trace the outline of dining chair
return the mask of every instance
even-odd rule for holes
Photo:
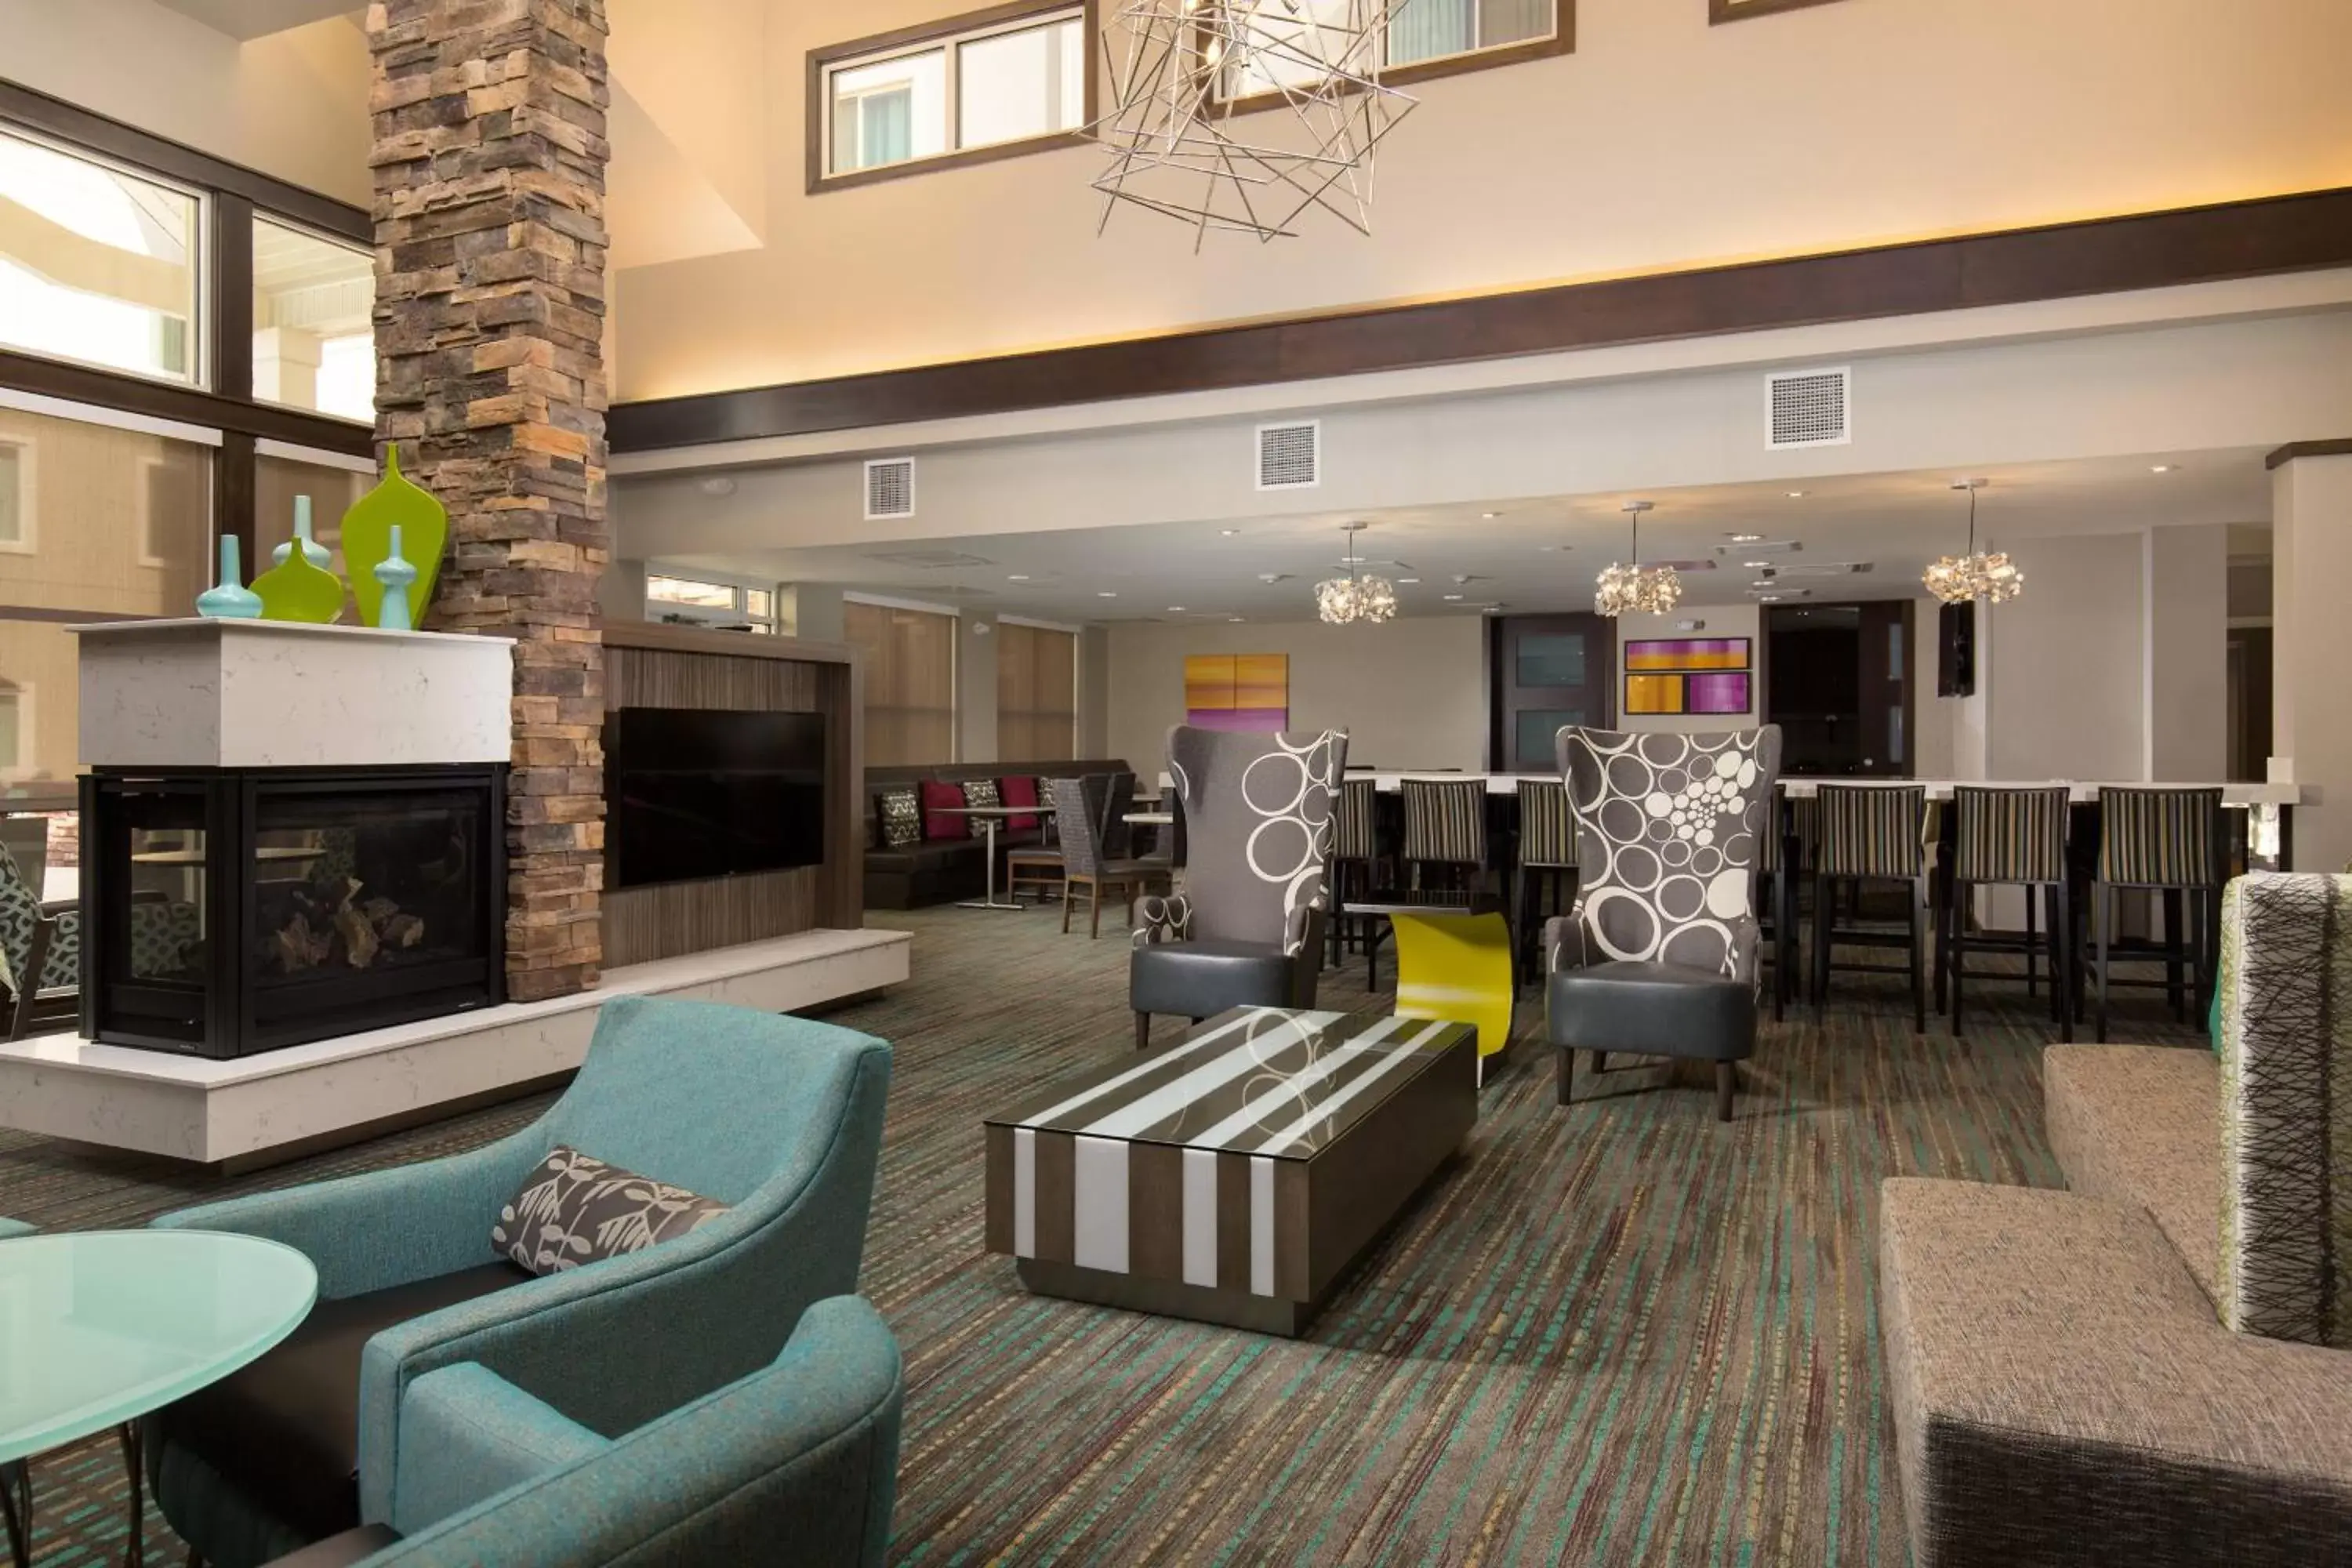
[[[2071,791],[2062,785],[2020,788],[1957,785],[1953,796],[1953,863],[1943,936],[1950,994],[1950,1026],[1956,1038],[1963,1032],[1967,955],[1971,952],[2019,954],[2047,953],[2062,1042],[2072,1042],[2076,968],[2073,891],[2067,858]],[[2038,891],[2043,900],[2047,918],[2042,931],[2008,933],[1969,932],[1974,889],[2000,886],[2021,887],[2030,903]]]
[[[1522,974],[1537,973],[1537,935],[1544,921],[1563,912],[1578,883],[1575,837],[1565,783],[1551,779],[1521,779],[1517,784],[1518,847],[1516,869],[1518,884],[1519,939],[1514,949]]]
[[[1102,900],[1108,896],[1124,896],[1128,923],[1133,925],[1135,899],[1154,886],[1167,887],[1170,876],[1167,866],[1111,854],[1108,849],[1107,813],[1122,817],[1132,791],[1132,775],[1092,774],[1081,779],[1054,779],[1047,783],[1058,822],[1063,851],[1062,931],[1069,932],[1076,890],[1083,886],[1087,892],[1090,938],[1098,937]],[[1112,784],[1122,775],[1129,781],[1124,795],[1111,792]],[[1111,803],[1119,803],[1118,812],[1110,813]]]
[[[1916,1032],[1925,1033],[1927,985],[1926,948],[1929,861],[1926,842],[1927,805],[1925,785],[1864,786],[1824,784],[1818,789],[1818,833],[1812,854],[1813,900],[1812,1004],[1817,1021],[1824,1006],[1832,972],[1904,973],[1909,976]],[[1900,931],[1858,919],[1841,926],[1836,918],[1839,889],[1852,888],[1857,910],[1865,887],[1898,884],[1907,895],[1907,924]],[[1900,965],[1837,961],[1833,951],[1838,947],[1903,948],[1906,962]]]
[[[2095,1039],[2107,1040],[2109,985],[2137,984],[2164,987],[2178,1019],[2189,1016],[2184,989],[2193,994],[2198,1016],[2205,1011],[2218,959],[2219,902],[2224,878],[2221,863],[2221,792],[2219,788],[2114,788],[2099,790],[2099,842],[2091,894],[2095,994]],[[2164,944],[2125,943],[2115,937],[2116,893],[2128,888],[2162,892],[2167,934]],[[2110,980],[2113,961],[2161,961],[2166,977],[2157,982]],[[2183,988],[2183,965],[2191,969],[2191,984]]]
[[[1328,927],[1329,963],[1339,965],[1351,942],[1360,946],[1368,939],[1369,920],[1346,915],[1348,898],[1367,898],[1378,885],[1381,858],[1378,829],[1378,793],[1372,778],[1345,779],[1339,788],[1335,822],[1335,837],[1328,883],[1332,908]]]

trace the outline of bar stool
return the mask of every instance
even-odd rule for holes
[[[1772,801],[1764,844],[1759,847],[1756,910],[1759,931],[1759,952],[1769,956],[1773,970],[1773,1014],[1775,1022],[1782,1021],[1801,968],[1800,878],[1816,832],[1817,803],[1813,798],[1790,796],[1781,786]]]
[[[1368,897],[1378,885],[1377,868],[1381,859],[1377,822],[1377,787],[1373,778],[1344,779],[1339,789],[1334,826],[1334,847],[1328,875],[1333,911],[1329,923],[1329,963],[1335,967],[1341,962],[1351,934],[1359,942],[1368,940],[1361,928],[1367,923],[1346,915],[1348,899]]]
[[[1813,1005],[1817,1019],[1824,1004],[1832,970],[1908,973],[1914,1001],[1915,1032],[1925,1033],[1927,1006],[1926,926],[1929,868],[1925,838],[1927,806],[1925,786],[1865,786],[1822,784],[1818,793],[1819,830],[1813,851]],[[1856,925],[1840,928],[1835,920],[1835,889],[1842,882],[1854,885],[1857,897],[1866,883],[1899,883],[1909,890],[1907,930],[1899,933],[1878,927]],[[1903,966],[1834,962],[1833,948],[1842,945],[1877,948],[1902,946],[1908,961]]]
[[[1404,814],[1403,863],[1412,889],[1424,886],[1424,868],[1435,869],[1438,880],[1448,888],[1462,880],[1475,889],[1482,882],[1491,864],[1486,815],[1486,789],[1484,780],[1438,781],[1405,779],[1401,785]]]
[[[2185,1016],[2180,972],[2184,961],[2192,963],[2197,1016],[2203,1015],[2213,972],[2221,888],[2221,793],[2218,788],[2103,788],[2099,794],[2100,843],[2091,893],[2096,971],[2095,1038],[2106,1041],[2111,958],[2162,961],[2167,972],[2164,981],[2112,983],[2161,986],[2167,990],[2177,1017]],[[2116,890],[2127,888],[2163,891],[2168,941],[2161,947],[2135,943],[2124,951],[2114,936]],[[2184,911],[2191,929],[2193,953],[2183,947]]]
[[[1565,784],[1549,779],[1521,779],[1517,784],[1519,834],[1517,860],[1519,932],[1515,949],[1525,973],[1536,973],[1538,934],[1546,919],[1561,913],[1575,887],[1578,869],[1574,832]]]
[[[2023,790],[1958,785],[1954,791],[1954,858],[1943,945],[1948,957],[1952,1033],[1958,1037],[1963,1028],[1966,954],[1970,951],[2025,953],[2046,942],[2062,1041],[2073,1040],[2073,992],[2076,973],[2073,953],[2074,913],[2067,855],[2070,789],[2058,785]],[[1979,886],[2018,886],[2043,892],[2048,915],[2046,934],[1969,935],[1967,927],[1972,890]]]

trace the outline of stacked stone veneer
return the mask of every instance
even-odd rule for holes
[[[601,353],[607,241],[604,217],[607,89],[604,0],[377,0],[366,12],[372,49],[379,437],[401,444],[404,468],[448,508],[451,539],[427,626],[517,637],[507,946],[509,995],[526,1001],[590,988],[598,977],[603,867],[603,671],[595,584],[610,553],[604,495],[606,387]]]

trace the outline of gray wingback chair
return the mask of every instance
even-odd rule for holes
[[[1574,1100],[1574,1054],[1590,1050],[1596,1079],[1612,1053],[1709,1060],[1715,1064],[1718,1119],[1730,1120],[1738,1062],[1754,1054],[1759,927],[1753,896],[1770,818],[1782,748],[1778,726],[1685,735],[1563,728],[1556,742],[1576,826],[1579,890],[1570,912],[1546,924],[1548,1034],[1558,1055],[1559,1102]]]
[[[1179,725],[1171,730],[1168,759],[1186,830],[1188,862],[1184,892],[1146,900],[1130,960],[1130,1005],[1136,1014],[1138,1047],[1148,1047],[1151,1016],[1169,1013],[1198,1020],[1235,1006],[1312,1007],[1319,973],[1337,796],[1345,765],[1346,733],[1226,731]]]

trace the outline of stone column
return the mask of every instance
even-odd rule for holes
[[[404,469],[448,507],[451,540],[427,625],[518,638],[509,827],[508,983],[512,999],[531,1000],[587,989],[597,984],[603,873],[603,678],[596,586],[611,544],[605,514],[604,221],[607,88],[604,0],[376,0],[366,12],[372,50],[379,438],[401,443]]]
[[[2345,695],[2345,671],[2352,666],[2352,622],[2342,606],[2343,584],[2352,581],[2352,439],[2300,443],[2272,454],[2273,552],[2273,753],[2303,788],[2305,804],[2295,808],[2290,870],[2340,873],[2352,864],[2352,702]]]

